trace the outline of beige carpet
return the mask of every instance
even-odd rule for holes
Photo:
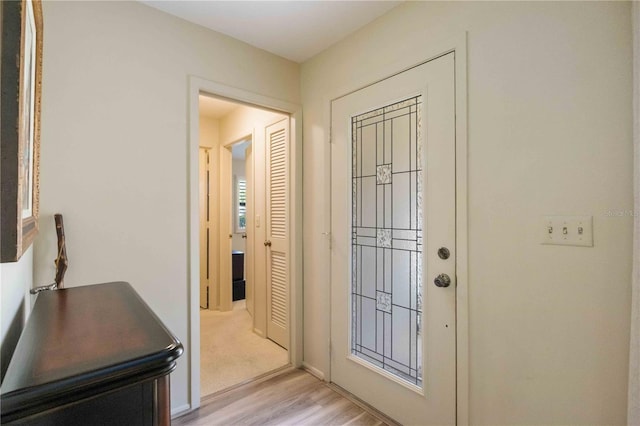
[[[288,354],[286,350],[269,340],[260,337],[252,331],[252,318],[246,310],[245,300],[234,302],[233,311],[225,312],[206,310],[200,310],[201,324],[201,396],[205,396],[251,379],[288,364]]]

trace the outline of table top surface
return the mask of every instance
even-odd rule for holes
[[[14,353],[1,387],[2,410],[14,396],[22,400],[31,396],[42,398],[49,394],[59,394],[116,380],[121,381],[123,377],[141,375],[146,371],[172,370],[175,366],[175,360],[182,354],[183,346],[163,324],[127,282],[113,282],[101,284],[42,292],[38,297]]]

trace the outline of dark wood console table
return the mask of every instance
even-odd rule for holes
[[[130,285],[124,281],[43,292],[39,294],[30,317],[18,343],[1,387],[0,403],[1,423],[24,423],[38,425],[170,425],[170,392],[169,373],[176,368],[176,360],[183,352],[182,344],[172,335]]]

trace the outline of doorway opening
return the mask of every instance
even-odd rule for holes
[[[199,321],[200,325],[200,354],[200,395],[207,396],[255,378],[290,364],[288,332],[290,282],[288,275],[289,232],[280,232],[289,219],[287,206],[289,179],[287,171],[289,140],[278,131],[289,127],[289,115],[200,92],[199,97],[199,133],[200,159],[199,163],[200,259]],[[286,337],[272,331],[273,318],[281,321]],[[278,246],[278,237],[283,237],[285,249]]]

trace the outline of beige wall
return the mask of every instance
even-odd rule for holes
[[[325,198],[327,133],[327,95],[364,81],[372,71],[401,61],[414,49],[468,31],[468,157],[470,416],[471,424],[625,424],[627,386],[632,218],[607,216],[607,211],[632,209],[631,74],[630,3],[543,2],[521,3],[408,2],[302,65],[302,91],[304,114],[304,306],[305,362],[323,372],[329,373],[328,340],[329,285],[326,241],[321,236],[327,222],[328,203]],[[594,216],[594,248],[540,246],[540,216],[547,214],[588,214]]]
[[[48,282],[53,275],[55,240],[52,215],[59,212],[64,214],[70,265],[65,279],[67,287],[117,280],[129,281],[150,306],[185,345],[187,351],[179,360],[177,369],[172,375],[172,407],[174,411],[187,408],[189,360],[187,236],[188,232],[187,195],[188,128],[187,119],[188,76],[193,75],[267,96],[294,102],[299,100],[299,65],[135,2],[44,2],[44,56],[41,171],[41,233],[35,243],[35,282]]]
[[[211,117],[201,116],[199,118],[200,146],[210,148],[217,148],[219,145],[219,120]]]

